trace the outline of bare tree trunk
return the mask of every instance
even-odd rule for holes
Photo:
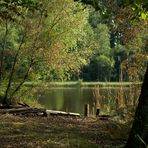
[[[11,100],[16,92],[20,90],[21,87],[24,83],[28,77],[30,70],[33,64],[33,61],[31,60],[27,70],[23,78],[23,79],[15,89],[10,96],[9,100],[10,99]]]
[[[146,148],[146,147],[148,144],[148,66],[147,64],[147,69],[145,74],[144,81],[142,86],[141,93],[139,99],[138,107],[137,107],[133,124],[129,137],[129,138],[125,147],[126,148]]]

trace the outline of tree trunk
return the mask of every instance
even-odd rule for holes
[[[125,147],[126,148],[146,148],[146,147],[148,144],[148,66],[147,64],[147,69],[144,77],[144,81],[142,86],[141,93],[139,99],[138,107],[137,107],[133,124],[129,137],[129,138]]]

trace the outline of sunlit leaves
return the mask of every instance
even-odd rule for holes
[[[82,33],[83,35],[83,27],[87,22],[88,12],[84,10],[84,6],[83,8],[79,3],[75,3],[71,1],[68,1],[68,2],[64,0],[60,1],[58,0],[54,0],[49,3],[48,14],[48,22],[49,32],[51,37],[54,42],[56,41],[60,43],[60,44],[64,44],[64,46],[68,46],[66,48],[74,47],[72,46],[76,45],[76,42],[77,40]]]
[[[26,15],[26,11],[30,10],[33,11],[36,9],[37,9],[37,3],[36,3],[32,0],[1,0],[0,3],[0,18],[1,20],[5,20],[16,21],[17,17],[21,17],[19,16],[23,17],[25,13]]]
[[[141,14],[141,18],[145,20],[147,19],[148,15],[148,14],[147,14],[143,12]]]
[[[81,66],[82,65],[88,63],[88,55],[92,54],[89,51],[92,44],[92,38],[90,41],[89,35],[90,37],[93,31],[89,28],[88,19],[89,13],[87,9],[79,3],[72,0],[51,0],[50,2],[45,0],[43,6],[47,11],[47,17],[43,19],[40,29],[37,29],[36,24],[38,17],[35,17],[27,24],[31,23],[30,28],[31,28],[29,34],[35,36],[36,32],[38,35],[38,43],[42,52],[36,51],[36,56],[38,57],[36,61],[40,61],[40,63],[36,66],[39,72],[43,77],[48,79],[49,77],[43,76],[43,72],[45,74],[52,72],[54,76],[55,74],[57,79],[61,79],[66,76],[69,78],[69,75],[75,72],[78,72]],[[31,40],[27,43],[31,44],[33,38]],[[46,64],[51,65],[46,67]],[[38,67],[44,67],[44,70],[41,68]],[[36,67],[35,70],[36,72]]]

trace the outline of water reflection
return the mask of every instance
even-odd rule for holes
[[[71,112],[76,112],[82,114],[84,113],[84,105],[89,103],[91,112],[93,105],[93,94],[94,88],[90,87],[85,88],[77,87],[53,87],[39,92],[38,98],[41,105],[43,105],[45,108],[55,110],[59,110]],[[126,105],[132,102],[129,102],[129,96],[133,96],[132,101],[135,102],[133,100],[137,100],[139,92],[137,90],[137,94],[133,93],[136,91],[131,91],[131,88],[127,87],[117,88],[113,87],[107,88],[103,87],[98,89],[100,89],[101,101],[100,99],[101,111],[103,113],[108,113],[112,110],[115,110],[122,102],[122,105]]]

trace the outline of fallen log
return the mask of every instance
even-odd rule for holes
[[[78,113],[66,112],[62,111],[48,110],[40,108],[39,108],[23,107],[21,108],[12,108],[4,109],[0,109],[0,114],[6,114],[21,115],[29,115],[44,116],[54,115],[65,116],[77,116],[77,117],[81,115]]]
[[[44,109],[33,108],[27,107],[21,107],[23,108],[18,108],[4,109],[0,109],[0,114],[17,114],[17,115],[21,114],[19,115],[24,114],[28,114],[32,113],[37,114],[41,113],[46,114],[46,110]]]
[[[79,117],[81,115],[78,113],[66,112],[62,111],[48,110],[46,110],[46,112],[47,116],[51,115],[55,115],[68,116],[75,116]]]

